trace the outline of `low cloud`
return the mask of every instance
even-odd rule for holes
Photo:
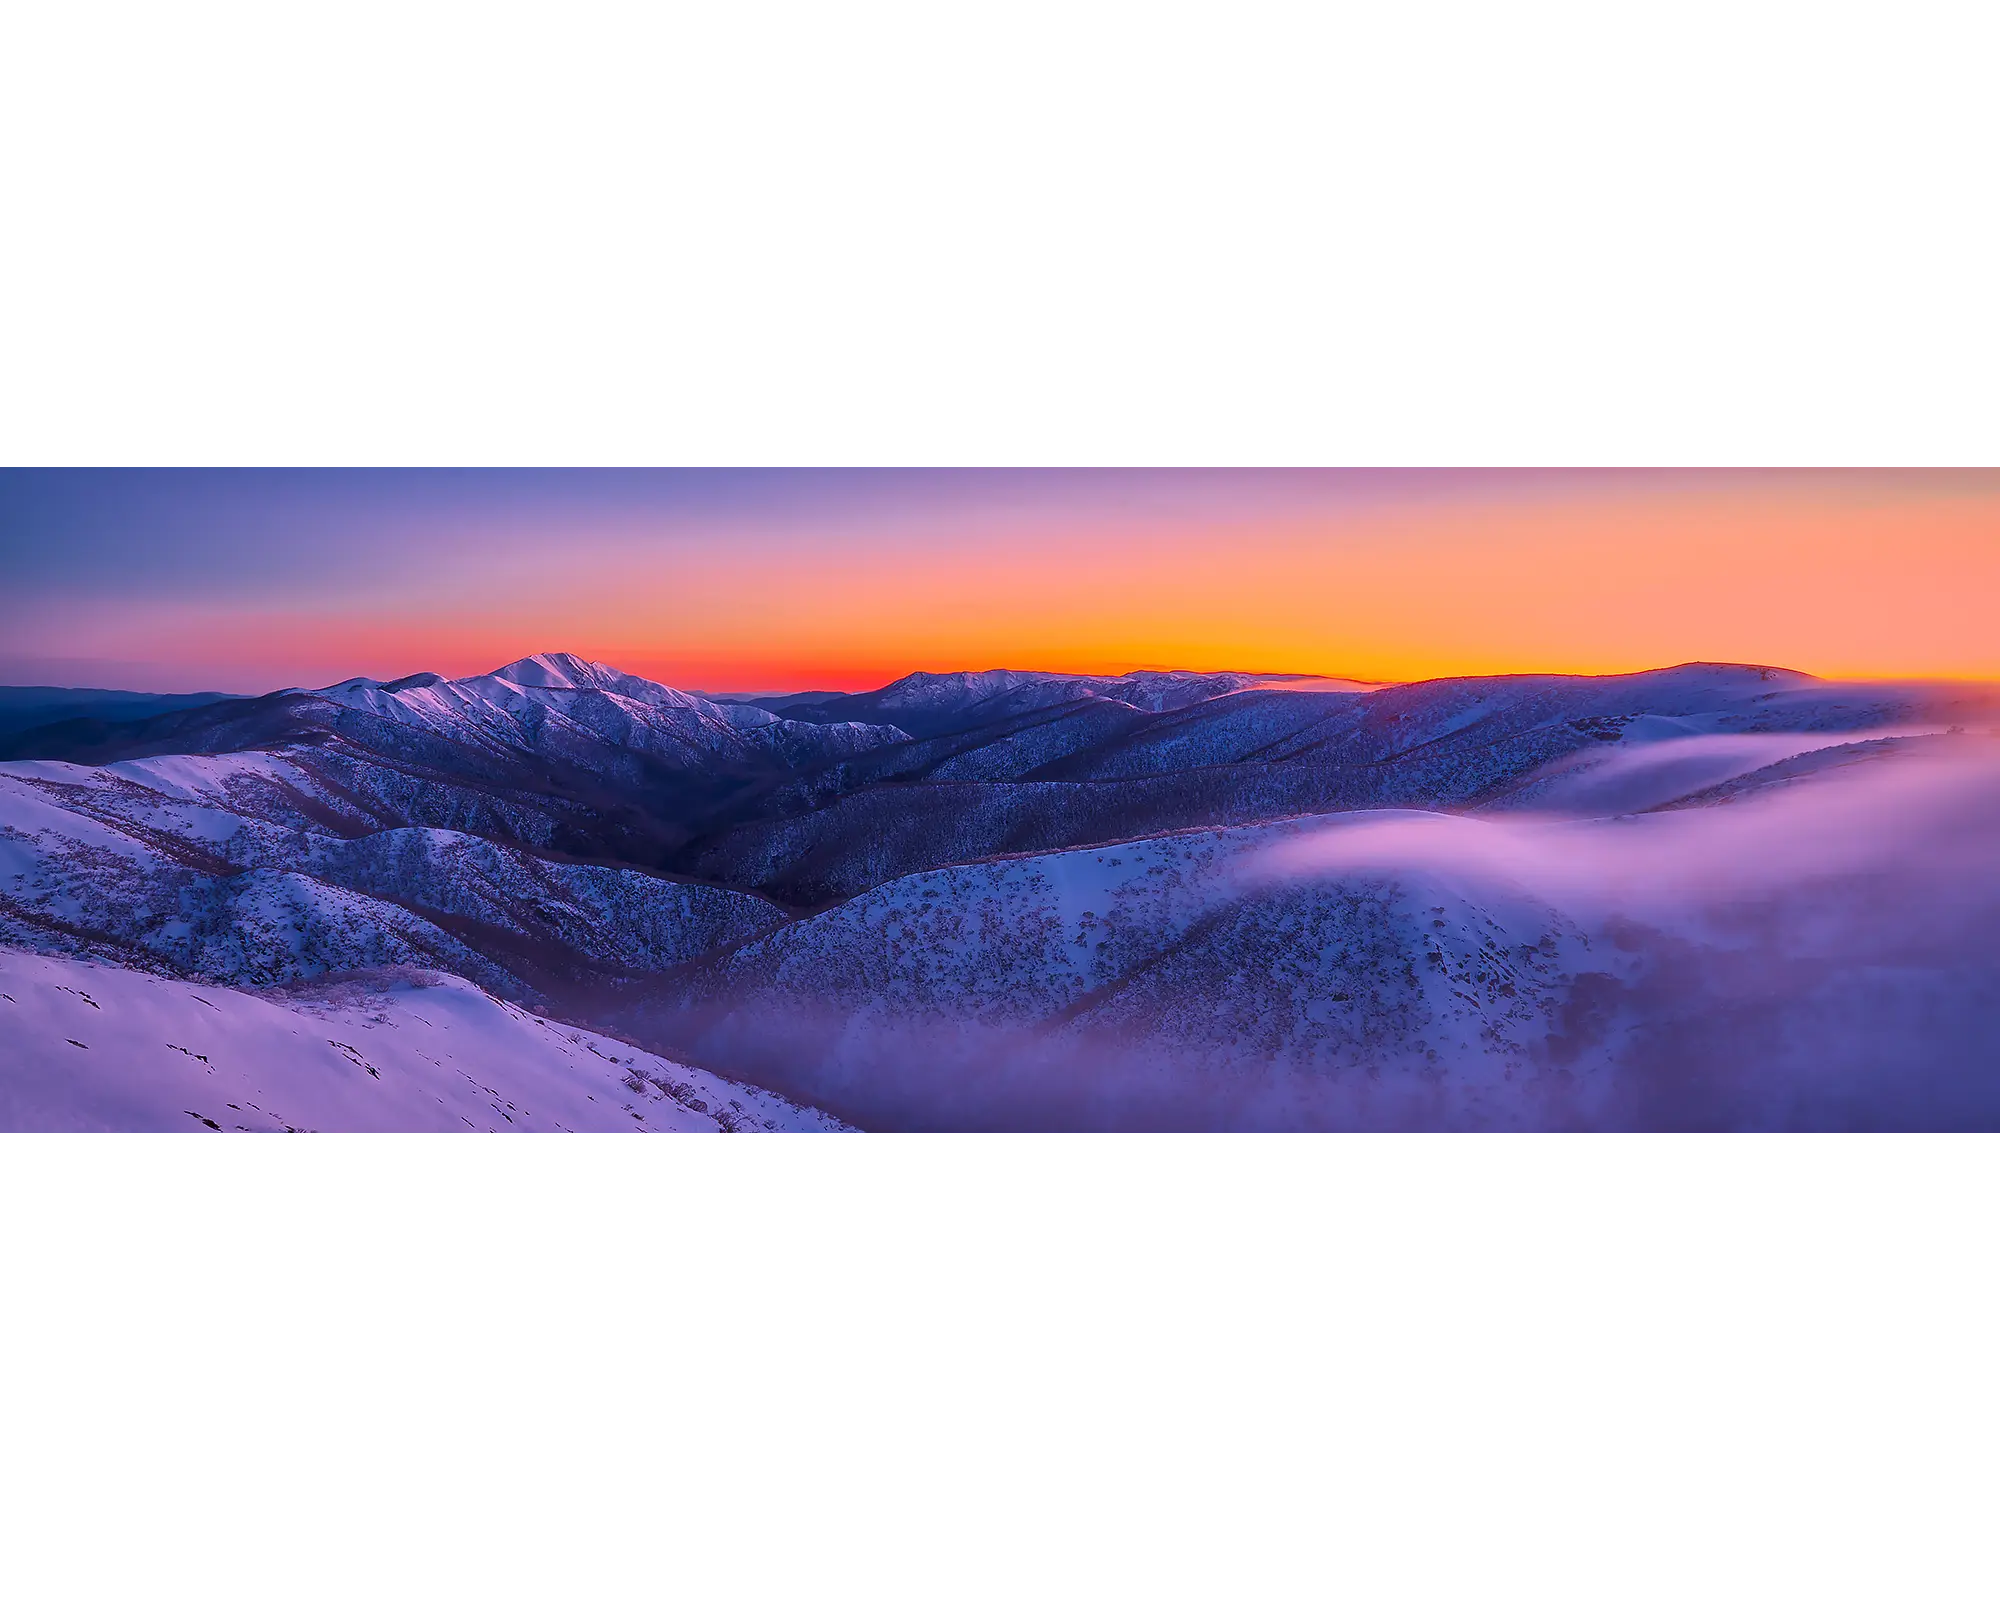
[[[1141,1020],[1113,1031],[898,1015],[879,1005],[856,1010],[763,991],[715,997],[703,1011],[653,1010],[644,1031],[716,1070],[764,1083],[873,1128],[1551,1128],[1555,1129],[2000,1128],[2000,741],[1981,737],[1938,740],[1727,804],[1594,822],[1374,811],[1316,819],[1245,860],[1225,902],[1286,902],[1322,893],[1379,892],[1406,909],[1417,941],[1416,907],[1470,906],[1528,944],[1547,928],[1575,931],[1549,993],[1545,1029],[1504,1074],[1482,1079],[1397,1043],[1351,1070],[1314,1068],[1296,1056],[1222,1061]],[[1388,1014],[1411,999],[1409,990],[1356,997]],[[1173,997],[1178,1007],[1219,1007],[1221,996],[1189,991]]]

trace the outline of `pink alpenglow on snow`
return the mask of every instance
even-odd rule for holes
[[[0,948],[0,1127],[18,1130],[235,1131],[832,1131],[836,1119],[595,1033],[540,1018],[446,974],[379,972],[364,978],[253,994],[110,966]]]

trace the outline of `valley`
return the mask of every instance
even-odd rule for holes
[[[2000,752],[2000,697],[1981,685],[1832,683],[1776,668],[1697,664],[1615,677],[1522,676],[1379,686],[1234,674],[921,673],[868,693],[713,700],[555,653],[461,680],[425,674],[14,728],[0,750],[0,950],[119,982],[204,986],[269,1007],[317,986],[423,981],[390,1009],[468,993],[535,1028],[566,1027],[783,1104],[863,1127],[1487,1127],[1877,1125],[1882,1048],[1815,1097],[1794,1059],[1818,1051],[1806,995],[1889,982],[1888,1016],[1949,975],[1948,1027],[1978,1038],[1998,969],[1975,939],[2000,899],[1979,807]],[[1740,895],[1702,875],[1746,826],[1786,841],[1825,835],[1826,850]],[[1691,985],[1725,996],[1754,970],[1769,989],[1739,994],[1746,1028],[1770,1034],[1764,1063],[1718,1070]],[[9,1043],[14,1123],[84,1114],[55,1090],[68,1056]],[[1963,869],[1942,876],[1906,851],[1860,873],[1837,866],[1867,841],[1911,843],[1920,828],[1963,844]],[[1694,899],[1608,893],[1669,838]],[[2000,1099],[1975,1073],[1914,1102],[1945,1119],[1985,1118]],[[498,1041],[486,1047],[535,1080],[560,1071]],[[1829,944],[1811,973],[1793,944],[1812,928]],[[1876,971],[1906,923],[1936,935],[1902,939],[1892,980]],[[360,1126],[343,1101],[313,1126]],[[1926,1059],[1963,1054],[1953,1031]],[[1587,883],[1561,861],[1598,863]]]

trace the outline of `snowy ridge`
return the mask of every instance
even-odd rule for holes
[[[686,869],[711,880],[757,887],[802,907],[817,907],[910,872],[1008,853],[1049,850],[1179,828],[1386,807],[1614,812],[1671,803],[1795,752],[1920,729],[2000,723],[2000,695],[1982,685],[1835,684],[1772,668],[1695,664],[1660,671],[1599,678],[1541,676],[1452,680],[1384,687],[1365,694],[1247,689],[1158,714],[1091,698],[938,733],[857,756],[797,778],[766,813],[694,842]],[[1622,786],[1583,778],[1583,767],[1636,774]],[[1640,746],[1679,743],[1681,754],[1640,754]]]
[[[487,749],[528,753],[548,748],[574,754],[599,743],[685,760],[712,759],[749,751],[790,757],[847,753],[900,739],[898,730],[846,722],[828,726],[795,724],[752,705],[710,701],[562,652],[528,657],[486,674],[450,681],[425,674],[388,684],[356,678],[312,692],[313,697],[396,724]]]
[[[534,1017],[455,978],[414,971],[290,993],[252,995],[91,963],[0,949],[0,1020],[8,1045],[0,1057],[0,1127],[19,1130],[236,1131],[836,1131],[840,1123],[775,1095],[673,1062],[609,1037]]]
[[[1577,1083],[1551,1060],[1546,1044],[1579,973],[1611,970],[1618,956],[1555,907],[1520,888],[1385,872],[1291,882],[1258,882],[1252,868],[1278,846],[1404,814],[1359,814],[1182,833],[928,872],[897,880],[734,950],[649,1024],[721,1063],[734,1062],[880,1119],[949,1098],[952,1073],[998,1058],[1024,1062],[1029,1073],[1084,1074],[1109,1084],[1139,1067],[1158,1080],[1148,1092],[1170,1126],[1183,1109],[1172,1063],[1198,1061],[1201,1073],[1304,1074],[1317,1081],[1395,1074],[1378,1097],[1401,1104],[1413,1085],[1454,1100],[1460,1121],[1533,1126],[1553,1085],[1573,1099]]]
[[[1536,1126],[1881,1122],[1907,1106],[1866,1074],[1913,1047],[1867,1037],[1841,1112],[1809,1063],[1843,1058],[1812,1021],[1870,993],[1922,1048],[1898,1082],[1914,1083],[2000,1013],[2000,983],[1980,953],[2000,946],[2000,869],[1990,858],[2000,694],[1980,685],[1834,684],[1773,668],[1703,664],[1604,678],[1528,676],[1381,686],[1263,682],[1244,674],[914,674],[868,696],[797,696],[786,711],[688,694],[572,655],[545,654],[464,680],[425,674],[183,708],[132,725],[59,725],[30,759],[0,763],[0,943],[54,961],[88,959],[166,980],[222,982],[296,1012],[301,984],[384,993],[382,973],[450,978],[421,992],[470,994],[541,1033],[560,1015],[875,1126]],[[1611,905],[1599,890],[1672,839],[1671,885],[1709,871],[1726,898],[1698,919]],[[1733,1060],[1752,1037],[1810,1102],[1687,1088],[1688,1061]],[[1984,1117],[1975,1076],[1933,1086],[1954,1117]],[[1775,859],[1794,865],[1750,910],[1729,900]],[[1856,840],[1923,846],[1863,870]],[[1812,996],[1811,1008],[1774,1013],[1770,995]],[[1840,849],[1793,854],[1822,833]],[[1798,819],[1742,845],[1770,817]]]
[[[1200,674],[1172,671],[1140,670],[1112,678],[996,669],[983,671],[936,674],[917,671],[876,692],[873,698],[884,711],[904,713],[979,707],[1005,714],[1063,700],[1096,696],[1150,711],[1166,710],[1250,687],[1259,680],[1243,673]]]
[[[504,995],[540,999],[551,974],[578,962],[605,974],[652,972],[784,921],[780,911],[753,896],[617,868],[542,860],[490,840],[442,829],[386,828],[357,837],[335,826],[340,814],[304,799],[314,786],[308,771],[272,754],[158,759],[97,769],[50,762],[0,764],[0,923],[17,941],[50,951],[108,954],[163,970],[252,985],[296,982],[324,974],[383,965],[418,965],[458,974]]]
[[[920,738],[1078,701],[1103,700],[1150,713],[1176,709],[1255,687],[1261,680],[1252,674],[1141,670],[1115,677],[1078,675],[1007,669],[943,673],[913,672],[881,689],[862,694],[836,696],[792,708],[792,715],[820,720],[851,714],[866,722],[886,722]]]
[[[1725,783],[1721,802],[1591,819],[1370,811],[1177,833],[912,873],[740,946],[632,1015],[634,1029],[875,1126],[1782,1127],[2000,1126],[2000,1084],[1990,1046],[2000,992],[2000,739],[1969,733],[1823,745]]]

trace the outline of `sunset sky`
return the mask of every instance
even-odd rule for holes
[[[470,674],[540,650],[567,649],[685,687],[714,690],[870,687],[910,671],[1006,666],[1103,672],[1148,666],[1307,672],[1385,680],[1514,671],[1618,672],[1697,659],[1781,664],[1831,676],[2000,676],[2000,472],[1218,471],[0,472],[0,683],[251,691],[424,670]]]

